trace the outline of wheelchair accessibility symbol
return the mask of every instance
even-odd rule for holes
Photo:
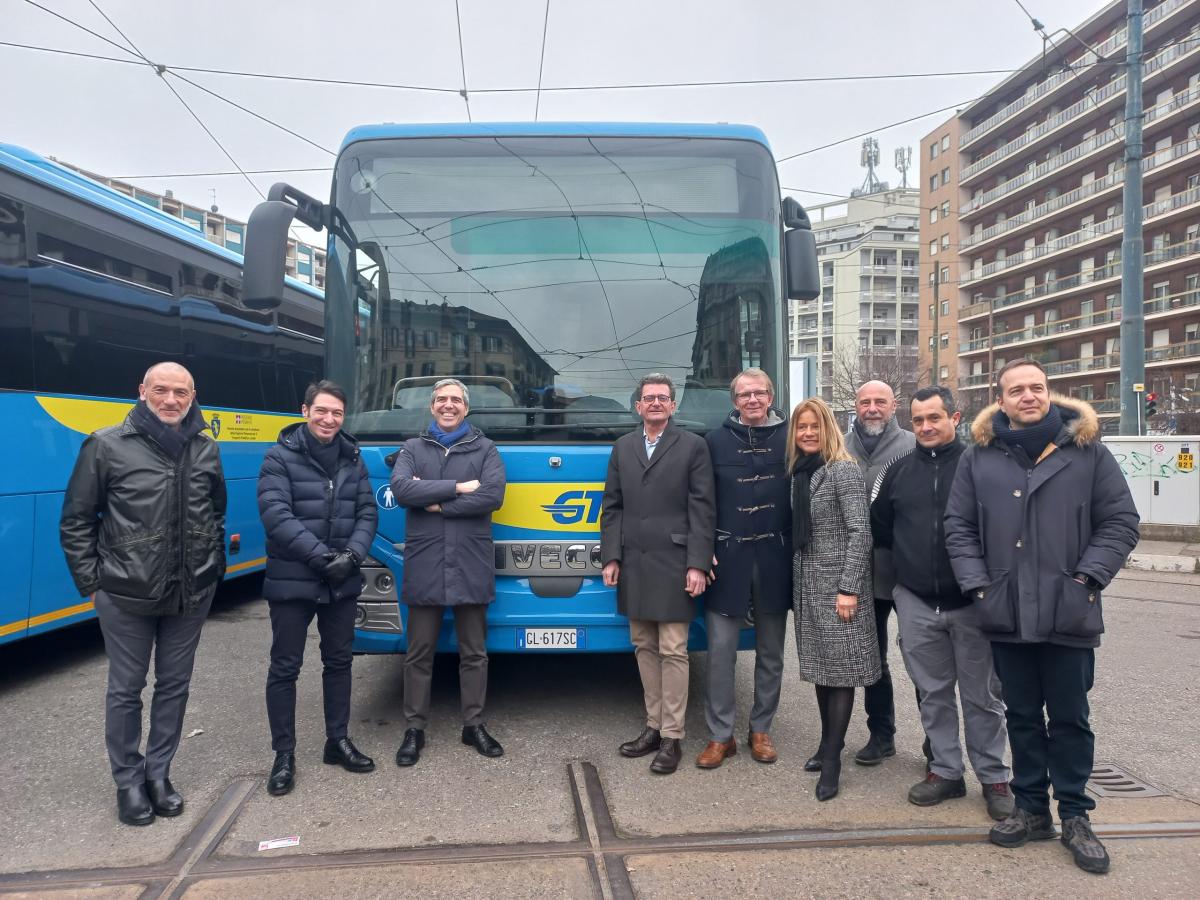
[[[376,491],[376,495],[377,505],[381,508],[387,510],[394,509],[398,505],[390,484],[385,484]]]

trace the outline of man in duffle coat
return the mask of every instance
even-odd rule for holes
[[[687,651],[689,624],[696,615],[695,599],[704,589],[713,554],[715,519],[713,467],[703,438],[674,426],[670,419],[675,409],[675,388],[669,376],[654,372],[640,379],[635,407],[644,425],[615,441],[608,468],[601,520],[601,550],[604,584],[617,587],[619,612],[630,619],[630,632],[644,692],[646,720],[642,734],[618,748],[624,756],[639,757],[658,751],[650,767],[657,775],[674,773],[680,760],[688,691],[689,665]]]

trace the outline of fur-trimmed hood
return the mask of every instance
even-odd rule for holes
[[[1063,421],[1064,431],[1077,446],[1082,447],[1095,443],[1100,439],[1101,431],[1099,419],[1091,405],[1084,401],[1051,392],[1049,401],[1058,407]],[[1001,410],[998,403],[992,403],[978,414],[973,421],[970,430],[971,437],[974,443],[980,446],[990,446],[995,438],[993,423],[994,415]]]

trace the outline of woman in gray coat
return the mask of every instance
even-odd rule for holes
[[[858,465],[848,453],[829,406],[816,397],[796,405],[789,422],[788,469],[792,474],[793,542],[793,602],[801,678],[815,684],[822,728],[820,747],[804,768],[821,772],[816,791],[817,800],[829,800],[838,793],[841,764],[841,753],[853,706],[855,687],[873,684],[881,675],[871,585],[871,534],[866,490]]]

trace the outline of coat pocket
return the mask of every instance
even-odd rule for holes
[[[220,580],[224,573],[224,554],[216,533],[198,529],[191,529],[187,534],[189,567],[193,592],[197,592],[206,588]]]
[[[1104,632],[1102,613],[1101,591],[1076,581],[1071,574],[1063,570],[1062,586],[1057,599],[1054,616],[1054,632],[1061,635],[1079,638],[1095,638]]]
[[[101,550],[100,588],[109,594],[132,599],[159,600],[168,564],[165,537],[161,533],[112,545]]]
[[[979,624],[982,631],[995,634],[1011,634],[1017,632],[1016,606],[1011,594],[1009,572],[1005,569],[995,574],[992,581],[984,588],[972,591],[971,595],[979,617]]]
[[[686,547],[687,543],[687,534],[679,534],[673,533],[669,535],[673,544]]]

